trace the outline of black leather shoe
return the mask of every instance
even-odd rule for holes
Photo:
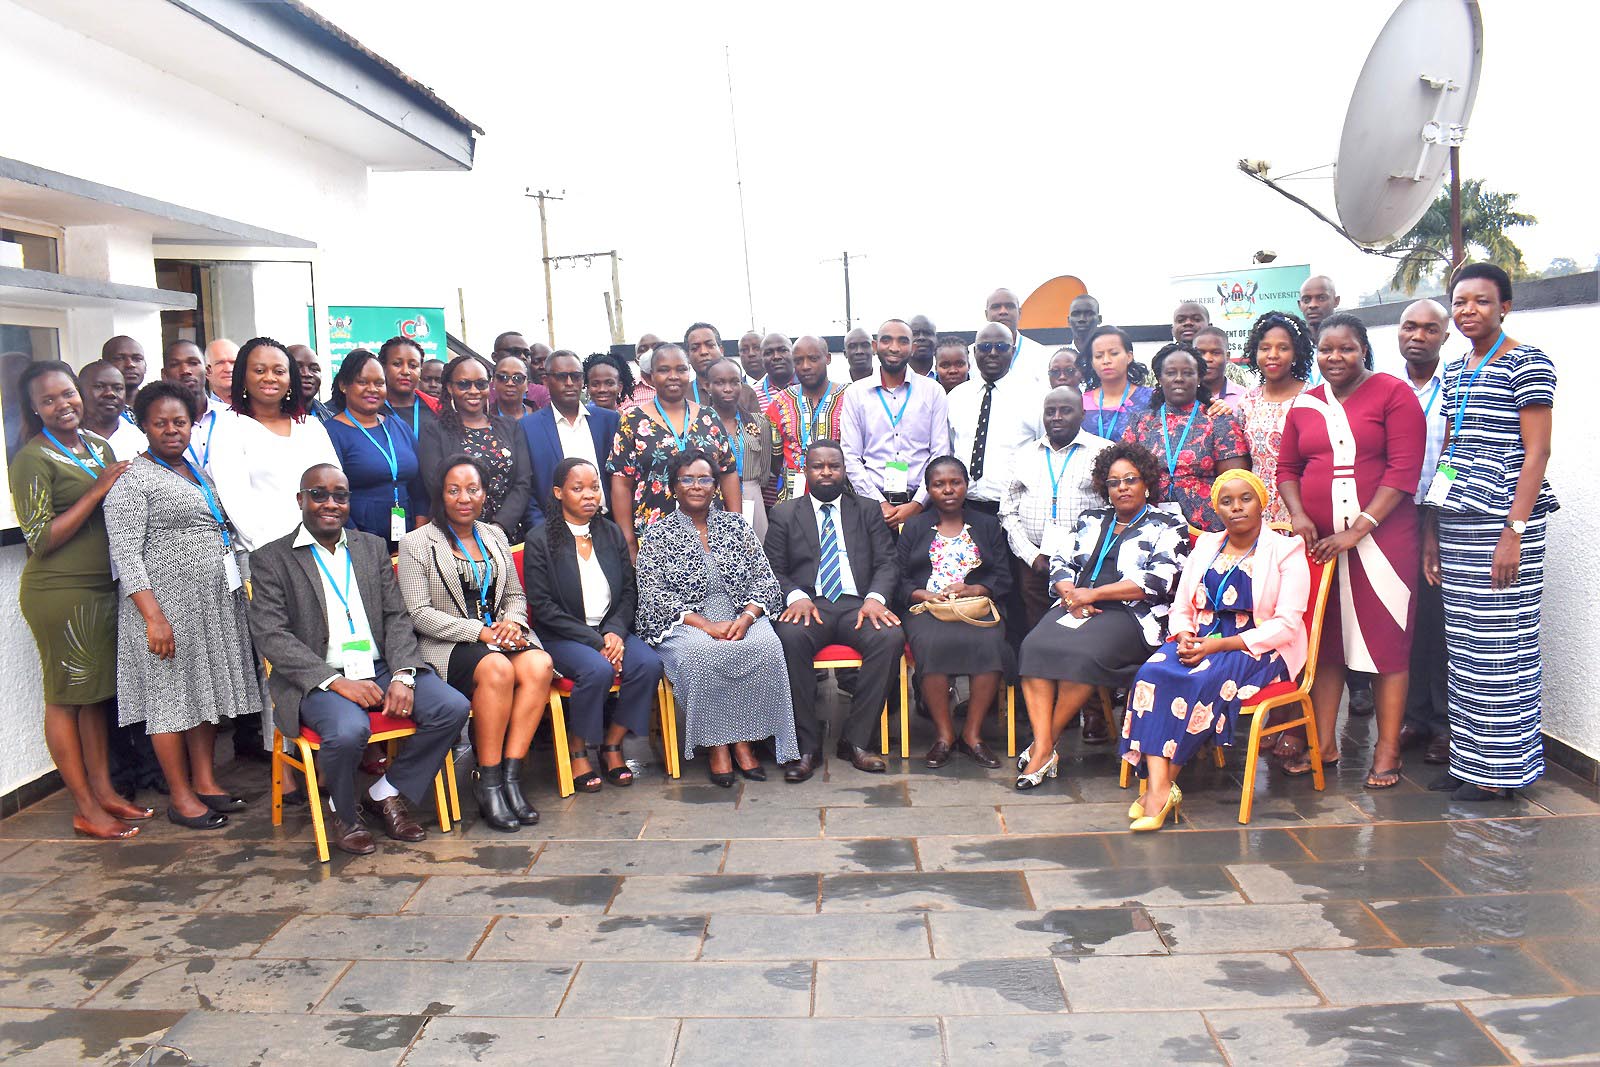
[[[493,829],[502,832],[517,832],[522,825],[507,804],[504,792],[504,764],[499,764],[491,767],[480,767],[473,773],[473,790],[480,814],[486,824]],[[364,796],[361,803],[365,806],[368,802]]]
[[[821,768],[823,761],[820,754],[806,753],[799,758],[784,765],[784,781],[791,783],[802,783],[812,778],[817,771]]]
[[[754,767],[748,768],[739,766],[736,761],[735,768],[739,775],[747,780],[754,781],[763,782],[768,780],[768,776],[765,770],[758,761]]]
[[[246,806],[246,801],[239,797],[226,794],[196,794],[197,798],[203,802],[211,811],[218,813],[228,813],[243,810]]]
[[[974,745],[969,744],[963,739],[958,739],[956,749],[966,755],[982,766],[993,769],[1002,766],[1001,761],[988,747],[981,739]]]
[[[950,761],[954,750],[951,744],[942,740],[936,740],[925,755],[925,766],[934,769],[942,768]]]
[[[226,815],[214,810],[208,810],[202,815],[191,817],[182,815],[174,808],[169,806],[166,811],[166,816],[169,821],[176,825],[190,829],[199,830],[209,830],[221,828],[229,822]]]
[[[1103,710],[1096,708],[1085,708],[1082,713],[1081,725],[1080,727],[1082,742],[1093,745],[1108,743],[1111,738],[1110,728]]]
[[[503,772],[503,784],[502,791],[508,808],[521,825],[527,826],[536,825],[539,821],[540,815],[527,801],[522,789],[520,780],[524,759],[505,758],[502,764]]]
[[[887,769],[887,763],[876,754],[857,747],[842,738],[838,743],[836,754],[840,759],[848,761],[858,770],[870,773],[884,773]]]
[[[1437,765],[1447,764],[1449,760],[1450,736],[1448,732],[1438,732],[1430,740],[1423,757],[1425,763]]]

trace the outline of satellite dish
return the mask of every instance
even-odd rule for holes
[[[1019,312],[1019,328],[1024,330],[1067,326],[1070,307],[1074,299],[1087,293],[1086,285],[1077,276],[1066,275],[1053,278],[1040,285],[1023,302]]]
[[[1402,0],[1374,42],[1349,102],[1335,172],[1335,202],[1339,219],[1350,238],[1366,244],[1386,243],[1409,231],[1429,208],[1449,164],[1451,147],[1460,146],[1475,99],[1482,65],[1483,27],[1477,0]]]

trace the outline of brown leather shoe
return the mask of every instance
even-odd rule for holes
[[[959,739],[957,743],[957,750],[970,757],[982,766],[993,769],[1001,766],[1001,761],[988,747],[981,739],[974,745],[970,745],[963,739]]]
[[[888,765],[881,757],[864,749],[859,748],[842,738],[838,743],[836,753],[839,759],[846,760],[858,770],[871,773],[885,773]]]
[[[427,833],[412,815],[404,798],[398,794],[381,801],[375,801],[367,794],[362,794],[359,805],[366,815],[381,820],[386,834],[390,839],[410,843],[419,842],[426,839]]]
[[[345,823],[336,813],[329,813],[326,827],[330,843],[339,850],[354,855],[365,855],[372,854],[376,847],[371,834],[366,828],[358,823],[354,826]]]
[[[1087,707],[1083,709],[1081,720],[1081,733],[1082,741],[1086,744],[1104,744],[1111,740],[1109,725],[1103,711],[1097,708],[1091,709]]]
[[[954,749],[951,744],[942,740],[936,740],[925,755],[925,766],[935,769],[945,766],[952,757]]]
[[[1406,722],[1402,725],[1399,735],[1399,745],[1402,750],[1407,750],[1421,743],[1428,736],[1424,731],[1411,722]]]
[[[1423,759],[1425,763],[1440,765],[1449,763],[1450,736],[1448,732],[1441,731],[1434,734],[1425,751]]]
[[[809,780],[821,767],[824,762],[820,753],[808,753],[803,755],[798,759],[785,764],[783,776],[786,782],[798,784]]]

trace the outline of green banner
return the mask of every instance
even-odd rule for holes
[[[448,361],[445,319],[443,308],[363,306],[341,306],[329,305],[327,324],[329,351],[325,354],[329,376],[336,374],[345,355],[356,349],[365,349],[376,353],[384,342],[395,336],[403,336],[417,342],[425,357]]]
[[[1299,315],[1298,300],[1300,287],[1310,275],[1309,265],[1257,266],[1232,271],[1176,277],[1172,279],[1173,306],[1190,300],[1207,308],[1212,323],[1228,332],[1232,357],[1241,360],[1249,330],[1254,321],[1265,312],[1275,310]]]

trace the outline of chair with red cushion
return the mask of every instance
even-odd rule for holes
[[[285,736],[275,728],[273,741],[271,783],[272,825],[282,825],[285,766],[300,771],[305,778],[318,855],[321,862],[329,862],[330,855],[313,754],[321,747],[321,737],[308,726],[303,726],[298,737],[293,739],[298,752],[298,758],[285,752]],[[435,777],[434,791],[441,832],[449,832],[451,828],[451,808],[459,821],[459,798],[456,792],[452,761],[447,755],[445,765]],[[369,715],[370,743],[388,742],[391,758],[399,740],[417,733],[413,720],[371,711]]]

